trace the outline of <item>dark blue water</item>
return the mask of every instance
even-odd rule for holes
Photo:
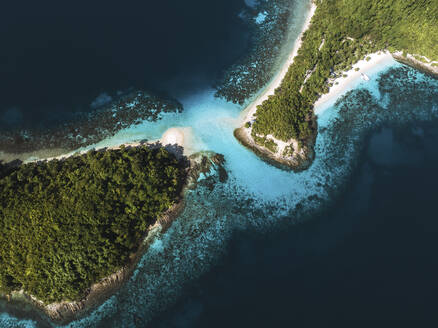
[[[89,111],[91,103],[103,92],[114,99],[118,92],[133,88],[173,95],[177,92],[191,91],[200,85],[210,85],[219,77],[221,72],[243,55],[248,46],[248,28],[238,16],[245,4],[243,0],[207,1],[199,0],[131,1],[111,1],[76,1],[72,2],[46,1],[24,1],[3,3],[0,13],[0,38],[2,42],[0,56],[0,122],[3,128],[33,124],[48,120],[58,120],[72,111]]]
[[[152,327],[434,327],[438,322],[436,312],[438,285],[438,261],[436,256],[438,227],[436,210],[438,175],[438,121],[425,124],[413,123],[407,126],[388,126],[378,130],[369,137],[354,174],[346,189],[328,211],[313,220],[267,236],[241,233],[234,237],[226,258],[201,280],[187,289],[179,304],[156,320]]]

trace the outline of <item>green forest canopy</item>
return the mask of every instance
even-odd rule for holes
[[[47,303],[57,301],[79,299],[91,284],[112,273],[127,263],[130,254],[136,251],[143,236],[151,224],[179,198],[185,179],[185,170],[182,164],[163,148],[152,150],[142,146],[133,148],[122,148],[118,150],[91,151],[83,155],[37,163],[22,165],[12,171],[0,170],[0,288],[2,292],[22,289]]]
[[[310,28],[303,34],[303,42],[281,85],[270,98],[258,107],[252,131],[253,137],[271,134],[280,140],[287,141],[292,138],[303,141],[311,135],[312,126],[311,121],[315,119],[313,112],[313,105],[320,95],[328,92],[330,85],[328,79],[335,77],[371,52],[385,49],[423,55],[432,60],[438,60],[438,0],[315,0],[317,7]]]

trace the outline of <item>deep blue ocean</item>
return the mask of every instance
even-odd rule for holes
[[[101,100],[112,97],[131,88],[150,91],[165,95],[184,94],[187,88],[192,91],[201,85],[210,84],[220,77],[221,72],[242,56],[248,47],[248,28],[237,15],[246,7],[243,0],[212,1],[194,0],[182,1],[176,0],[154,1],[111,1],[76,1],[67,3],[56,1],[24,1],[3,3],[0,15],[0,38],[2,42],[0,56],[0,127],[5,128],[27,127],[43,122],[58,122],[72,112],[93,110],[91,104],[102,94]]]
[[[438,80],[395,62],[370,73],[371,82],[355,82],[354,90],[339,103],[318,114],[317,159],[307,172],[296,174],[271,167],[239,144],[231,133],[243,108],[215,98],[212,86],[224,70],[247,54],[250,48],[251,30],[242,18],[242,10],[258,18],[253,1],[164,0],[159,2],[46,2],[6,3],[0,13],[0,34],[2,42],[0,57],[0,125],[15,128],[44,121],[57,122],[74,111],[91,111],[96,97],[102,101],[130,88],[142,89],[176,97],[185,105],[183,114],[169,114],[158,122],[146,122],[125,130],[106,144],[158,138],[170,127],[191,127],[196,148],[224,153],[230,180],[211,189],[201,187],[186,194],[186,209],[166,233],[157,235],[131,279],[105,303],[68,327],[349,327],[437,327],[438,226],[436,202],[438,198]],[[0,302],[0,327],[50,327],[46,320],[24,306]],[[308,8],[308,0],[290,1],[296,16],[291,35],[297,37]]]

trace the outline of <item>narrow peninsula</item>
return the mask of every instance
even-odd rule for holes
[[[302,34],[297,42],[289,60],[277,76],[255,102],[248,107],[242,120],[242,126],[233,133],[241,143],[269,162],[298,171],[303,170],[310,166],[315,156],[314,149],[317,133],[316,115],[314,111],[315,104],[321,96],[332,92],[332,88],[339,83],[339,79],[347,78],[346,71],[353,70],[360,74],[362,65],[357,65],[359,61],[367,62],[379,57],[372,54],[390,54],[400,61],[438,76],[438,2],[431,0],[414,1],[398,0],[366,1],[346,0],[314,0]]]

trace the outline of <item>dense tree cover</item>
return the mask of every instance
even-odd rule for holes
[[[1,178],[9,173],[9,170],[7,166],[0,160],[0,178]]]
[[[79,299],[91,284],[112,273],[128,262],[130,254],[136,251],[143,236],[151,224],[179,198],[185,179],[185,168],[174,156],[162,148],[153,150],[144,147],[122,148],[117,150],[91,151],[83,155],[63,159],[22,165],[0,179],[0,290],[6,292],[22,289],[47,303],[55,301]]]
[[[438,0],[316,0],[317,8],[310,27],[303,35],[303,42],[281,85],[270,98],[258,107],[252,131],[253,137],[271,134],[284,142],[292,138],[304,141],[312,133],[313,105],[320,95],[328,92],[330,85],[330,78],[334,78],[370,53],[378,50],[387,49],[391,51],[400,50],[408,53],[424,55],[433,60],[438,60]]]

